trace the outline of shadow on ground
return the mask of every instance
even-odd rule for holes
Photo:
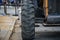
[[[42,32],[40,33],[36,33],[36,35],[35,40],[60,40],[60,32],[52,32],[54,33],[49,32],[45,33],[47,32]]]

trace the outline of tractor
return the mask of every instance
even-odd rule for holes
[[[35,23],[38,23],[43,25],[44,26],[39,28],[41,29],[42,27],[42,30],[39,30],[42,31],[43,30],[45,32],[47,29],[47,32],[51,31],[55,32],[53,31],[57,32],[60,31],[59,29],[60,29],[59,25],[60,27],[60,13],[59,15],[60,11],[60,0],[21,0],[22,8],[21,6],[22,11],[21,14],[22,28],[22,36],[23,40],[34,40],[35,38]],[[52,30],[53,28],[55,30]],[[51,30],[49,30],[50,28]],[[48,28],[49,28],[49,29],[48,30]]]

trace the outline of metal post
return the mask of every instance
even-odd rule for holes
[[[7,10],[6,6],[7,0],[4,0],[4,11],[7,16]]]
[[[7,16],[7,8],[5,4],[4,6],[4,11]]]

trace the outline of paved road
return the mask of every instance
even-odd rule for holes
[[[46,33],[42,32],[43,33],[36,33],[36,37],[35,40],[60,40],[60,33],[55,32],[53,33],[49,33],[51,32]]]

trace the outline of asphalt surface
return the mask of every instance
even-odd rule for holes
[[[42,32],[40,33],[36,33],[36,35],[35,40],[60,40],[60,32],[52,32],[54,33],[50,32]]]

